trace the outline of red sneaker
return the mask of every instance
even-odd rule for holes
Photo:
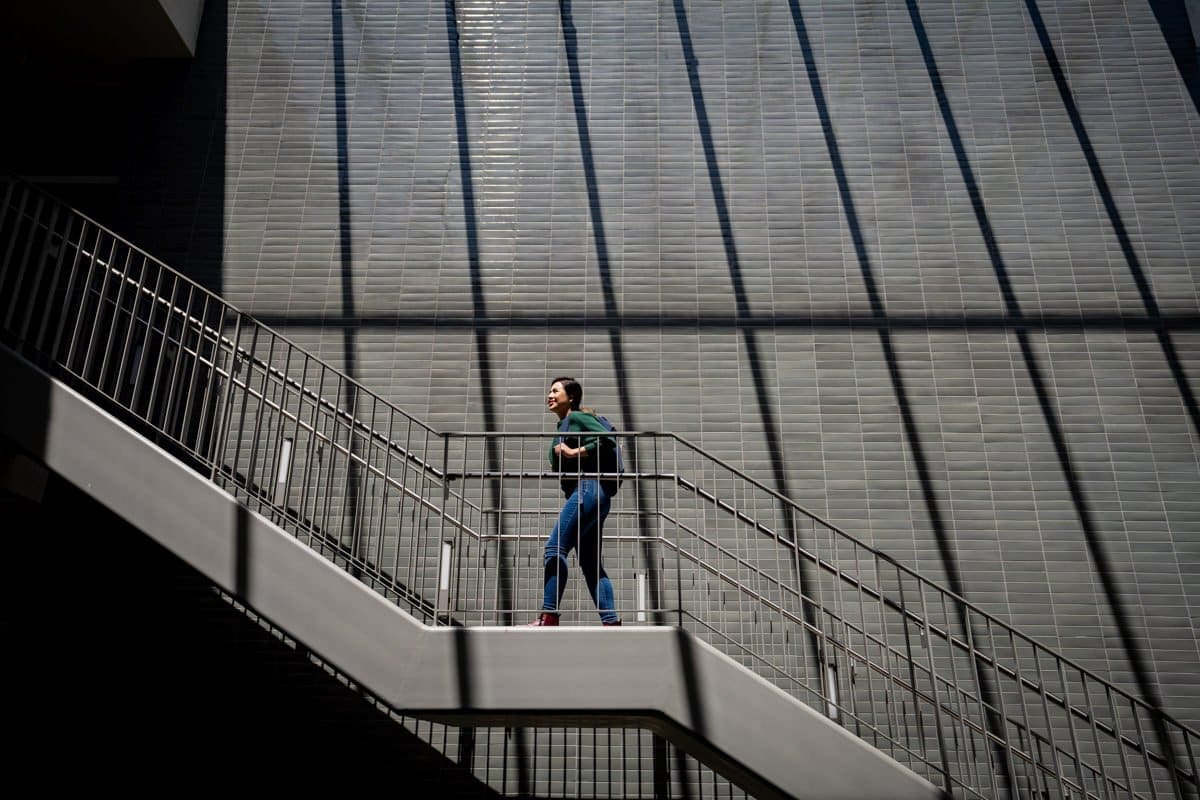
[[[542,613],[537,620],[525,626],[528,627],[554,627],[559,626],[559,617],[557,614],[547,613]]]

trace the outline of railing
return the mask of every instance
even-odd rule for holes
[[[81,215],[16,180],[0,182],[0,330],[5,341],[55,375],[69,381],[239,498],[430,625],[507,625],[529,621],[541,608],[544,541],[562,505],[558,474],[548,468],[549,433],[438,433]],[[1195,797],[1196,733],[812,514],[716,457],[669,433],[620,433],[627,471],[604,528],[603,556],[625,624],[671,624],[685,628],[956,795],[991,797]],[[577,568],[561,610],[566,624],[596,620]]]

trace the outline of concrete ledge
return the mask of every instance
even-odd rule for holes
[[[833,798],[933,798],[945,795],[930,783],[696,638],[673,628],[427,628],[273,524],[247,510],[226,493],[63,384],[0,345],[0,372],[6,388],[0,400],[0,433],[192,565],[402,713],[465,725],[558,725],[646,727],[659,732],[758,797]]]

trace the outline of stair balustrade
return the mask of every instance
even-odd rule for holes
[[[560,475],[549,469],[547,453],[553,431],[438,432],[83,215],[19,180],[0,181],[0,336],[6,344],[138,429],[141,433],[425,623],[455,626],[524,624],[540,612],[544,542],[561,508]],[[796,504],[742,471],[676,435],[652,432],[618,432],[626,469],[604,530],[603,562],[616,588],[618,611],[626,625],[673,625],[689,631],[948,791],[962,797],[1099,798],[1197,797],[1197,732]],[[563,624],[600,624],[575,567],[562,608]]]

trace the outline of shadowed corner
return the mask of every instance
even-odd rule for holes
[[[119,231],[217,296],[224,296],[227,100],[229,77],[229,0],[204,0],[193,59],[174,63],[158,61],[141,78],[140,88],[147,102],[130,116],[111,221],[105,215],[97,218]],[[64,104],[77,119],[82,118],[72,102]],[[86,202],[80,208],[87,214],[90,207]],[[76,131],[73,123],[63,129]]]
[[[1200,15],[1200,5],[1196,5],[1189,11],[1186,0],[1148,0],[1164,39],[1171,53],[1181,79],[1196,110],[1200,113],[1200,51],[1193,33],[1194,27],[1189,21],[1189,15]],[[1196,23],[1195,29],[1200,29],[1200,20],[1191,20]]]

